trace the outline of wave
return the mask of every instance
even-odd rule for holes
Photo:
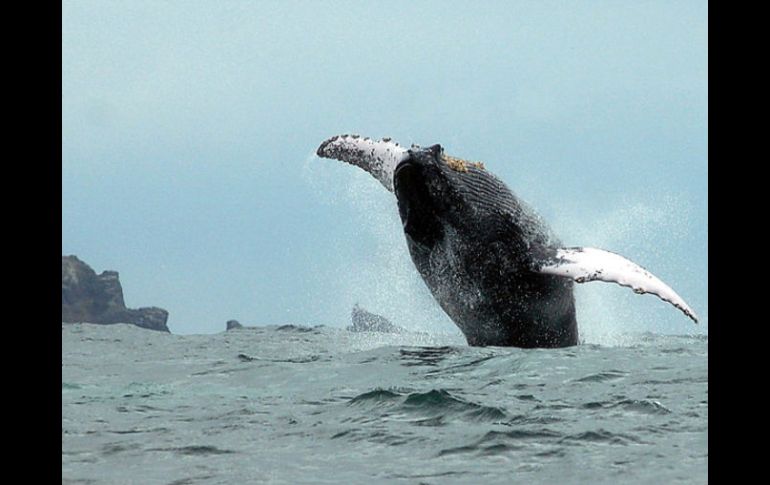
[[[509,417],[503,408],[481,405],[453,395],[445,389],[435,389],[425,392],[400,393],[393,390],[376,389],[351,398],[349,405],[366,406],[370,412],[379,408],[387,418],[411,421],[418,425],[444,425],[449,421],[456,420],[478,422],[496,422],[503,421]]]

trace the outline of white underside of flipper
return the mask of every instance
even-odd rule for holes
[[[615,253],[595,248],[562,248],[557,250],[556,257],[539,268],[539,272],[543,273],[571,278],[578,283],[594,281],[600,281],[611,282],[631,288],[637,293],[651,293],[670,303],[680,310],[697,323],[699,319],[694,312],[676,292],[662,281],[643,268],[629,260]]]
[[[393,174],[398,163],[408,157],[408,150],[386,138],[382,140],[374,140],[356,135],[341,135],[332,137],[321,144],[316,152],[319,157],[341,160],[364,169],[378,180],[388,191],[393,192]]]

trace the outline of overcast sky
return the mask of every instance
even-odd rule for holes
[[[326,137],[347,132],[425,145],[441,143],[450,154],[482,162],[541,213],[566,245],[594,246],[616,251],[644,266],[676,289],[703,319],[697,327],[674,308],[649,295],[598,282],[577,288],[579,326],[587,341],[602,342],[615,332],[708,333],[707,2],[698,1],[452,2],[138,1],[124,2],[64,0],[62,30],[62,254],[75,254],[98,271],[119,270],[128,306],[159,306],[168,310],[170,331],[183,334],[221,332],[230,318],[247,325],[295,323],[346,326],[355,302],[408,328],[438,332],[458,332],[431,297],[409,259],[393,195],[363,171],[336,161],[315,158],[314,151]]]

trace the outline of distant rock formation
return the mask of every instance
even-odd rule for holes
[[[305,325],[283,324],[285,325],[280,325],[274,328],[277,331],[304,332],[312,332],[321,326],[312,327]]]
[[[352,321],[352,325],[347,327],[347,330],[354,332],[370,332],[393,333],[402,333],[407,330],[391,323],[385,318],[379,315],[374,314],[367,311],[357,304],[353,307],[351,317]]]
[[[226,323],[226,330],[229,330],[243,328],[243,325],[241,324],[236,320],[228,320]]]
[[[166,310],[155,307],[132,309],[126,308],[118,273],[114,271],[104,271],[99,275],[88,265],[74,256],[62,256],[62,323],[84,322],[100,324],[129,323],[148,329],[169,332],[167,325],[168,314]]]

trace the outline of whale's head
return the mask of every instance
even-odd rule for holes
[[[320,145],[316,152],[319,157],[337,159],[362,168],[379,181],[386,189],[395,193],[404,229],[407,235],[413,242],[428,247],[443,239],[448,232],[465,235],[472,239],[478,231],[478,224],[486,220],[499,219],[503,213],[522,219],[518,202],[503,182],[485,170],[482,162],[471,162],[447,155],[439,144],[424,148],[413,146],[410,150],[402,147],[388,138],[377,140],[356,135],[339,135],[328,139]],[[493,223],[498,228],[503,226],[498,223]]]
[[[440,145],[437,144],[426,148],[413,148],[408,151],[408,155],[396,166],[393,177],[394,192],[397,198],[399,211],[405,233],[415,242],[424,245],[432,245],[445,236],[447,225],[453,225],[462,220],[465,206],[461,195],[457,190],[455,178]]]

